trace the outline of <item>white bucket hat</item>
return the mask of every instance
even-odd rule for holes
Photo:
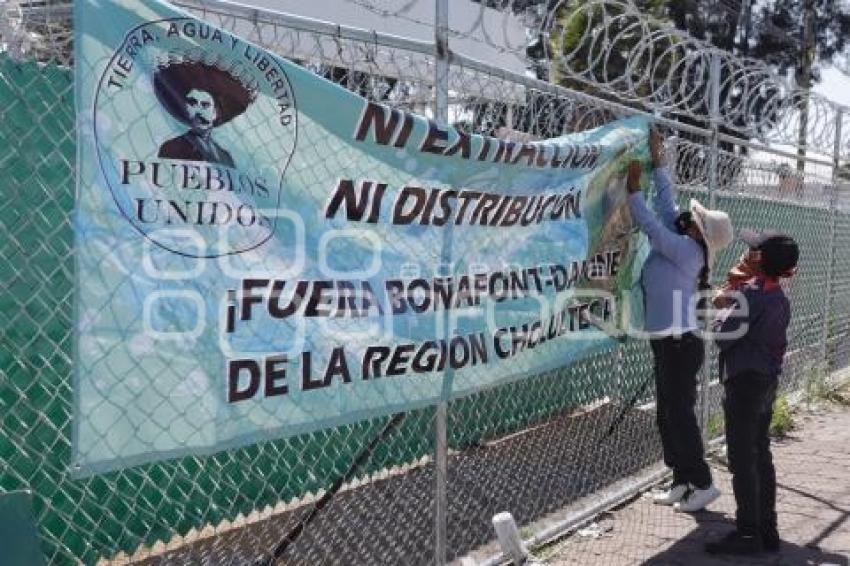
[[[724,211],[707,209],[695,199],[690,199],[690,210],[693,219],[703,236],[708,252],[708,266],[712,266],[717,254],[729,245],[734,239],[733,227],[728,215]]]

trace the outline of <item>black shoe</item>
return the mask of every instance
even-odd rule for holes
[[[778,552],[780,549],[780,538],[778,532],[774,531],[762,533],[761,539],[763,550],[767,552]]]
[[[758,553],[762,550],[762,545],[759,537],[742,535],[737,531],[733,531],[720,540],[714,542],[710,542],[705,545],[706,553],[713,554],[746,555]]]

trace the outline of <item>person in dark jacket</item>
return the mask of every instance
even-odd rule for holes
[[[715,304],[724,308],[715,321],[716,342],[720,350],[721,379],[724,385],[724,408],[728,457],[736,503],[736,529],[720,540],[706,544],[706,550],[713,554],[750,554],[762,551],[778,551],[780,543],[775,505],[776,497],[776,477],[770,450],[769,430],[779,377],[787,344],[786,332],[790,321],[790,304],[780,284],[780,279],[795,275],[799,252],[796,242],[790,237],[775,233],[760,234],[752,231],[742,231],[741,238],[750,248],[749,252],[730,273],[730,279]]]

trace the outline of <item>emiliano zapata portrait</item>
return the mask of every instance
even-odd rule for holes
[[[213,65],[191,61],[180,61],[159,66],[154,75],[153,85],[156,97],[168,113],[189,128],[185,133],[162,143],[158,151],[158,157],[167,159],[201,161],[235,167],[234,161],[230,153],[213,139],[213,130],[241,115],[256,98],[256,90],[247,86],[230,72]]]

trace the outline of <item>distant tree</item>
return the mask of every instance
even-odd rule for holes
[[[667,0],[665,3],[670,19],[676,28],[687,31],[691,36],[701,40],[708,41],[714,45],[729,52],[735,53],[743,44],[736,39],[741,37],[748,25],[744,17],[747,8],[748,0],[737,0],[733,1],[715,0],[704,1],[696,0]]]
[[[643,29],[631,27],[632,20],[616,17],[623,13],[612,4],[598,6],[591,10],[583,0],[565,0],[558,3],[550,22],[551,30],[549,52],[552,62],[552,74],[550,78],[553,82],[582,90],[594,90],[594,94],[607,98],[611,91],[606,88],[596,91],[584,81],[575,79],[574,74],[587,73],[606,82],[615,81],[628,73],[628,62],[641,37]],[[660,27],[667,22],[664,8],[665,0],[633,0],[645,19],[656,21]],[[610,44],[616,39],[617,45]],[[604,50],[606,56],[600,57]],[[607,14],[608,22],[604,19]]]
[[[643,97],[660,94],[656,89],[665,87],[649,79],[656,78],[669,79],[666,86],[676,90],[683,84],[693,83],[697,78],[686,73],[694,71],[693,66],[677,65],[675,45],[682,40],[673,34],[666,34],[666,39],[657,39],[651,46],[639,43],[646,33],[657,29],[673,27],[665,0],[635,0],[642,21],[651,25],[649,30],[635,25],[637,19],[618,17],[624,12],[613,3],[591,8],[582,0],[566,0],[559,4],[553,16],[550,39],[552,59],[551,80],[563,86],[588,93],[598,98],[612,100],[629,105],[632,96]],[[677,177],[685,182],[699,182],[705,179],[705,157],[702,153],[691,152],[682,156],[683,162],[677,169]],[[672,115],[679,121],[705,127],[705,120],[697,120],[685,115]],[[629,96],[622,97],[627,73],[634,73],[629,84]],[[687,139],[692,136],[682,132],[681,137]],[[661,51],[667,54],[660,58]]]
[[[819,81],[821,67],[831,62],[836,55],[846,54],[850,35],[850,3],[840,0],[775,0],[768,2],[752,0],[634,0],[644,18],[657,20],[660,24],[672,24],[690,35],[731,53],[764,61],[781,75],[793,70],[797,85],[806,88]],[[558,18],[562,21],[586,3],[579,0],[565,0],[558,4]],[[555,55],[570,48],[578,39],[567,34],[560,45],[552,45]],[[587,22],[581,18],[573,18],[571,25],[576,31]],[[615,63],[614,70],[620,69]]]
[[[6,26],[15,28],[10,30],[13,36],[7,45],[19,55],[42,62],[50,61],[69,66],[73,64],[73,49],[72,2],[65,0],[11,0],[2,6],[2,17],[7,19]]]
[[[850,31],[850,6],[838,0],[777,0],[773,5],[762,8],[762,19],[768,24],[763,26],[756,45],[755,56],[763,58],[783,73],[793,68],[797,85],[803,90],[804,95],[800,100],[800,120],[798,140],[798,171],[803,171],[808,119],[809,93],[814,83],[820,81],[820,67],[831,62],[836,55],[844,53],[847,47],[847,36]],[[781,30],[789,31],[783,34]]]
[[[808,122],[809,90],[820,78],[820,69],[838,56],[847,54],[850,34],[850,4],[839,0],[774,0],[770,2],[755,0],[634,0],[645,21],[655,21],[660,26],[671,25],[734,55],[761,60],[782,77],[793,71],[797,86],[803,91],[793,100],[799,107],[798,170],[803,168]],[[552,81],[576,89],[586,91],[603,98],[616,97],[618,88],[616,77],[624,75],[638,38],[636,29],[634,40],[630,40],[626,21],[610,17],[607,30],[602,19],[602,9],[588,10],[587,3],[580,0],[564,0],[558,4],[553,22],[558,33],[552,33],[549,52],[552,58]],[[727,105],[741,109],[733,122],[725,121],[720,130],[732,136],[743,136],[742,132],[768,134],[784,116],[774,103],[780,87],[769,83],[747,90],[729,90],[728,76],[721,76],[722,98]],[[594,56],[587,30],[596,38],[617,37],[620,43],[603,58]],[[705,88],[705,76],[670,75],[670,86],[693,84],[685,93]],[[707,120],[692,115],[676,117],[681,121],[704,127]],[[586,72],[597,80],[597,85],[575,79],[575,74]],[[665,72],[663,67],[653,70],[658,77],[665,77]],[[612,4],[606,4],[609,16],[617,14]],[[726,150],[734,149],[732,144],[722,144]],[[567,56],[569,69],[562,64]],[[707,115],[708,108],[696,112]]]
[[[821,67],[832,62],[835,57],[847,54],[850,29],[850,5],[842,0],[775,0],[771,2],[760,2],[756,0],[713,0],[708,2],[693,0],[669,0],[668,5],[671,18],[677,27],[732,53],[761,60],[783,77],[792,71],[796,84],[803,92],[798,101],[800,116],[798,139],[798,170],[803,170],[808,118],[809,93],[814,84],[821,80]],[[745,116],[769,125],[772,117],[763,113],[772,111],[772,107],[761,104],[770,97],[764,96],[749,103],[751,115]]]
[[[758,18],[753,24],[752,41],[747,54],[764,61],[777,69],[781,75],[792,69],[798,84],[805,89],[821,79],[820,69],[837,55],[845,53],[850,35],[850,5],[840,0],[777,0],[759,7]]]
[[[396,77],[383,76],[377,73],[370,73],[332,65],[320,65],[313,71],[325,78],[343,86],[363,97],[371,100],[384,101],[390,98],[399,81]]]

